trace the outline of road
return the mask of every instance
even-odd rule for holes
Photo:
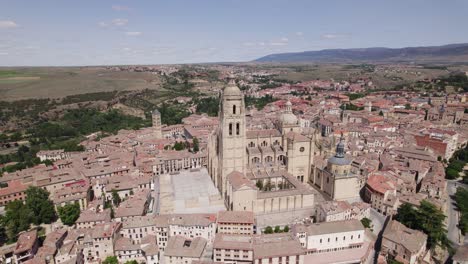
[[[455,194],[457,188],[463,186],[467,189],[467,186],[454,180],[447,180],[447,192],[449,196],[447,200],[447,225],[448,237],[454,244],[459,245],[467,243],[467,239],[464,239],[460,232],[459,227],[458,229],[459,213],[456,208],[455,201],[450,197]]]
[[[385,222],[386,216],[377,212],[375,209],[371,208],[370,209],[370,219],[372,222],[372,230],[375,235],[379,235],[379,234],[383,227]]]
[[[159,177],[160,176],[156,175],[153,177],[154,181],[154,189],[152,192],[153,202],[152,215],[159,215],[160,205],[160,186]]]

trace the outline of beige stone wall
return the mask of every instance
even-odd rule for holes
[[[218,223],[218,233],[229,234],[248,235],[252,235],[253,233],[253,225],[249,224],[245,224],[225,223]]]
[[[246,139],[247,148],[248,147],[263,147],[268,146],[281,145],[282,147],[282,137],[258,137],[260,138],[256,138]]]
[[[259,259],[255,259],[254,263],[257,264],[287,264],[294,263],[303,264],[304,262],[304,255],[299,255],[299,260],[297,260],[297,256],[289,256],[289,260],[287,256],[285,256],[273,257],[270,262],[270,258]]]
[[[229,210],[238,211],[255,211],[256,206],[255,205],[257,201],[257,190],[252,189],[248,188],[244,188],[233,192],[231,197],[231,203],[228,207]]]
[[[337,200],[351,200],[359,198],[359,185],[358,178],[356,177],[347,177],[345,178],[339,178],[335,180],[335,188],[334,199]]]
[[[229,263],[250,263],[253,259],[253,251],[251,250],[245,250],[229,249],[225,249],[217,248],[219,249],[214,249],[214,254],[213,259],[218,262]]]
[[[310,142],[295,142],[291,140],[288,140],[287,149],[287,168],[288,172],[301,181],[305,183],[309,181],[310,169],[310,163],[311,155]]]

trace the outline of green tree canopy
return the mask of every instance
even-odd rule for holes
[[[118,193],[115,189],[112,189],[111,192],[113,204],[116,206],[119,206],[120,202],[121,204],[121,199]]]
[[[2,219],[1,224],[5,229],[7,237],[9,242],[12,242],[16,241],[18,233],[28,230],[30,228],[33,217],[32,211],[24,205],[22,201],[18,200],[8,203],[5,208],[6,210],[4,217]]]
[[[72,203],[58,208],[58,213],[60,218],[63,223],[64,224],[70,226],[74,224],[79,217],[80,215],[80,207],[78,203]]]
[[[281,233],[281,227],[279,226],[275,226],[274,231],[274,233]]]
[[[273,228],[271,226],[267,226],[264,231],[265,234],[272,234],[273,232]]]
[[[48,224],[52,223],[56,218],[55,210],[53,203],[49,198],[49,192],[39,187],[31,186],[26,191],[26,196],[25,205],[33,213],[32,221],[36,226],[43,223]]]
[[[397,220],[409,228],[419,230],[428,235],[428,247],[431,248],[439,247],[451,249],[451,244],[447,236],[447,231],[444,224],[445,214],[433,204],[423,199],[418,209],[408,204],[404,204],[398,209],[398,213],[395,220]]]
[[[179,151],[184,150],[186,145],[184,142],[182,142],[176,141],[174,144],[174,150]]]
[[[109,256],[101,263],[104,264],[118,264],[118,260],[116,256]]]
[[[199,150],[199,142],[198,138],[194,137],[192,141],[193,141],[193,152],[198,152]]]
[[[459,227],[463,235],[465,235],[468,230],[468,190],[462,187],[458,188],[456,193],[455,196],[455,200],[459,209],[461,213],[461,215],[459,223]]]
[[[201,113],[205,113],[209,115],[210,116],[216,116],[218,115],[219,107],[219,102],[218,98],[213,97],[210,97],[206,98],[196,99],[194,103],[196,104],[196,112],[200,114]]]
[[[361,222],[365,228],[371,228],[372,224],[372,221],[368,218],[365,217],[361,219]]]

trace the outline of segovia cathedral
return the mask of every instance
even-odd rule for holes
[[[330,159],[329,166],[322,171],[314,166],[315,145],[317,136],[313,129],[304,129],[300,127],[298,118],[293,114],[291,102],[287,102],[284,109],[279,114],[273,129],[264,129],[246,130],[246,110],[242,93],[233,81],[220,93],[219,126],[210,136],[208,144],[208,170],[212,180],[222,195],[228,210],[243,211],[252,211],[257,214],[290,213],[307,216],[314,207],[319,192],[331,199],[353,199],[359,196],[359,189],[357,181],[349,172],[349,162],[344,157],[344,147],[342,143],[338,144],[338,153]],[[326,185],[320,177],[326,177]],[[347,184],[337,184],[342,182]]]

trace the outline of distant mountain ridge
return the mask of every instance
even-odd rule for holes
[[[468,43],[463,43],[459,44],[452,44],[440,46],[413,47],[399,48],[389,48],[379,47],[351,49],[327,49],[316,51],[310,51],[272,54],[256,59],[255,62],[291,63],[294,62],[468,62]]]

